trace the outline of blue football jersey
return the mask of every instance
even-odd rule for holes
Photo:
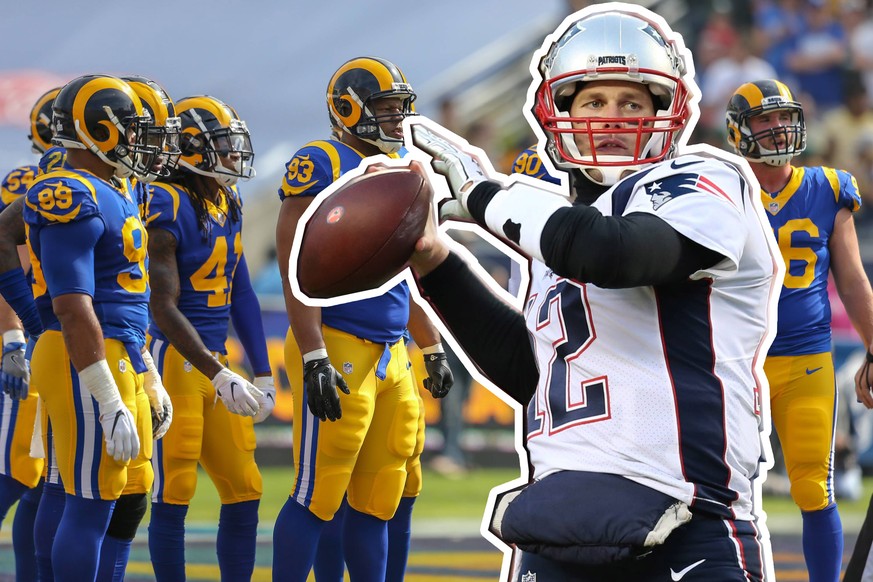
[[[195,206],[187,189],[177,184],[155,182],[150,185],[151,195],[148,206],[147,227],[165,229],[174,236],[177,242],[176,257],[179,274],[180,291],[178,308],[198,332],[205,346],[213,352],[226,353],[225,345],[229,326],[231,296],[233,279],[243,251],[241,238],[242,216],[235,219],[229,209],[228,199],[223,195],[218,205],[206,200],[208,215],[208,234],[202,230]],[[149,328],[150,336],[169,341],[152,319]],[[240,206],[242,202],[235,187],[231,194]]]
[[[322,308],[322,322],[328,326],[377,343],[393,343],[403,337],[408,322],[409,308],[409,290],[406,282],[402,282],[378,297]],[[338,141],[328,140],[310,142],[300,149],[286,165],[286,172],[278,192],[280,199],[296,196],[315,196],[335,181],[343,174],[358,167],[364,157],[360,152]],[[405,150],[391,156],[400,157]]]
[[[827,352],[831,350],[831,312],[827,289],[830,261],[828,246],[837,213],[844,207],[854,212],[860,208],[861,200],[855,178],[847,172],[824,167],[796,167],[787,185],[776,196],[761,190],[762,200],[786,266],[786,272],[778,307],[777,335],[769,351],[769,355],[800,355]]]
[[[93,305],[105,337],[117,339],[140,346],[144,345],[148,314],[149,287],[148,282],[147,234],[140,215],[139,205],[128,180],[120,181],[117,188],[85,171],[62,169],[37,176],[26,194],[24,215],[33,262],[34,278],[34,295],[44,323],[53,322],[49,327],[59,329],[52,310],[51,296],[84,291],[66,279],[68,273],[54,273],[48,280],[42,270],[43,258],[49,255],[62,256],[69,251],[65,248],[51,248],[44,246],[40,236],[45,229],[62,228],[66,224],[96,216],[103,222],[104,230],[94,249],[93,274]],[[49,279],[56,281],[53,287],[49,287]]]
[[[0,212],[11,204],[16,199],[24,195],[38,173],[38,167],[33,165],[24,165],[16,168],[9,172],[4,178],[0,187]]]
[[[560,184],[560,179],[553,176],[547,172],[536,150],[536,145],[532,145],[521,152],[515,159],[512,166],[512,173],[523,174],[555,184]]]
[[[59,146],[53,146],[44,152],[38,164],[39,174],[42,174],[61,169],[70,169],[66,162],[66,148]]]

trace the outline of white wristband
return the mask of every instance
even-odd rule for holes
[[[309,352],[302,355],[304,364],[308,363],[317,359],[323,359],[328,357],[328,354],[326,348],[321,348]]]
[[[141,352],[141,356],[146,367],[148,372],[152,373],[157,375],[157,371],[156,366],[152,357],[148,349],[146,349]]]
[[[101,407],[121,399],[121,396],[106,360],[102,359],[88,366],[78,373],[80,382],[97,401]]]
[[[441,353],[445,352],[445,350],[440,342],[429,347],[421,348],[422,354],[427,355],[437,353]]]
[[[13,329],[7,331],[2,334],[3,341],[3,345],[11,343],[26,343],[26,339],[23,331],[18,329]]]

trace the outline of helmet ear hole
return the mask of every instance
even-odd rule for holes
[[[106,128],[101,125],[93,127],[91,131],[92,138],[96,141],[101,142],[106,141],[109,137],[109,132]]]
[[[183,155],[188,156],[198,153],[202,145],[199,139],[189,134],[181,134],[179,146]]]
[[[352,107],[350,103],[345,100],[340,99],[338,100],[334,100],[334,104],[336,109],[340,116],[344,117],[348,117],[352,112]]]

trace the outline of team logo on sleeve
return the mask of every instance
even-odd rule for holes
[[[704,176],[697,174],[679,174],[654,181],[644,186],[645,192],[651,197],[653,209],[657,211],[661,207],[668,202],[685,194],[696,192],[700,192],[712,194],[730,201],[729,197],[714,183]]]

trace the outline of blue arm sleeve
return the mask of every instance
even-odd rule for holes
[[[43,328],[30,286],[22,268],[18,267],[0,275],[0,293],[9,305],[17,314],[29,336],[36,337],[42,333]]]
[[[95,245],[104,231],[104,225],[100,216],[92,216],[82,220],[44,228],[40,232],[42,267],[49,293],[53,297],[71,293],[86,294],[93,297],[95,288],[94,259]]]
[[[233,324],[252,366],[255,375],[264,374],[271,372],[259,302],[252,286],[245,258],[243,254],[235,271],[231,296],[231,316]]]

